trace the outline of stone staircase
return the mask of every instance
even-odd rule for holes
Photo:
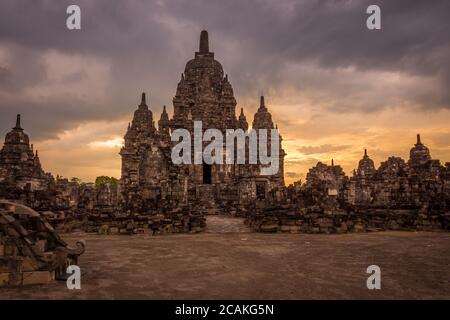
[[[197,210],[206,215],[217,215],[224,214],[223,208],[220,208],[216,202],[215,196],[216,190],[214,185],[199,185],[197,191]]]

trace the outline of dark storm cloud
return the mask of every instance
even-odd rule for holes
[[[376,112],[394,103],[413,104],[428,108],[450,108],[450,42],[449,1],[253,1],[232,0],[228,1],[185,0],[157,1],[132,0],[128,1],[3,0],[0,4],[0,60],[2,48],[10,53],[8,65],[0,65],[0,127],[3,134],[11,125],[16,112],[20,111],[34,121],[30,126],[34,137],[44,138],[88,120],[111,120],[130,115],[136,106],[140,90],[150,91],[150,104],[156,118],[164,103],[170,106],[177,82],[186,62],[197,48],[198,32],[205,27],[210,31],[211,47],[229,75],[238,97],[257,96],[260,92],[277,91],[286,86],[291,86],[299,90],[321,92],[320,96],[311,98],[313,102],[329,101],[335,112]],[[49,72],[41,60],[51,49],[66,55],[91,57],[110,66],[106,99],[93,99],[79,91],[67,96],[58,92],[41,99],[32,98],[28,90],[49,80]],[[377,87],[378,78],[365,78],[365,72],[384,72],[399,73],[417,80],[406,87],[389,89]],[[382,12],[382,31],[370,31],[365,28],[365,10],[372,2],[380,5]],[[68,5],[74,3],[80,5],[82,12],[82,31],[68,31],[65,27],[65,11]],[[88,81],[90,75],[75,71],[63,78],[69,88],[76,82]],[[353,68],[360,80],[351,75],[344,79],[339,78],[342,68]]]

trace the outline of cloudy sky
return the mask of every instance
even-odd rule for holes
[[[150,107],[157,120],[164,104],[172,111],[172,101],[178,81],[186,63],[198,48],[198,39],[201,29],[208,29],[210,36],[210,48],[223,66],[233,86],[239,107],[244,107],[248,120],[252,121],[261,94],[266,95],[266,103],[282,133],[287,154],[285,169],[287,182],[303,179],[308,169],[319,161],[330,163],[332,157],[350,174],[366,147],[377,165],[392,154],[407,159],[417,133],[421,133],[423,142],[430,147],[433,158],[450,162],[450,18],[450,1],[372,0],[345,1],[243,0],[124,0],[120,1],[102,0],[89,1],[79,0],[1,0],[0,6],[0,133],[2,137],[14,125],[16,113],[22,113],[23,125],[38,150],[45,170],[68,177],[76,176],[88,182],[100,174],[120,177],[120,158],[118,154],[127,124],[138,104],[140,93],[146,90]],[[71,4],[79,4],[82,12],[82,31],[69,31],[66,27],[66,7]],[[366,9],[369,4],[377,4],[382,8],[382,30],[371,31],[366,28]]]

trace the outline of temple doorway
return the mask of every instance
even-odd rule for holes
[[[212,184],[212,166],[203,162],[203,184]]]
[[[260,181],[261,182],[256,182],[256,198],[259,200],[264,200],[266,197],[266,182]]]

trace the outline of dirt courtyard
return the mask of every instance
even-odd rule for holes
[[[0,299],[431,299],[450,299],[450,233],[392,232],[334,235],[284,234],[260,234],[248,232],[240,219],[215,217],[208,217],[208,231],[200,234],[155,236],[146,235],[124,236],[103,236],[80,233],[63,236],[71,244],[82,237],[87,243],[87,250],[81,257],[79,264],[82,272],[81,290],[68,290],[64,282],[56,282],[50,285],[0,289]],[[367,267],[374,264],[381,268],[381,290],[368,290],[366,286]]]

